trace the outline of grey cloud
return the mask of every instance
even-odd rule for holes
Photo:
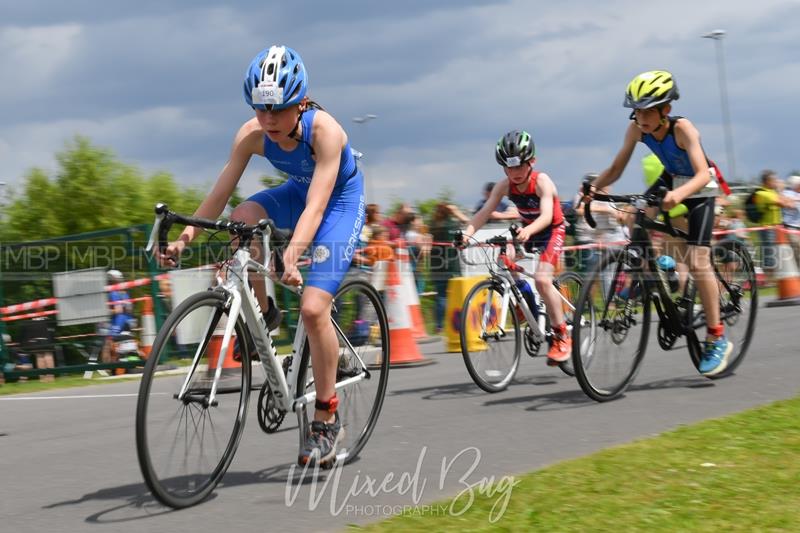
[[[621,104],[624,86],[633,74],[653,68],[671,68],[678,74],[684,96],[675,107],[700,127],[706,149],[716,160],[725,160],[713,45],[698,34],[721,26],[729,30],[725,45],[738,165],[743,174],[752,174],[765,165],[787,170],[795,165],[792,116],[794,89],[799,81],[797,25],[800,6],[772,0],[751,3],[679,0],[666,7],[629,1],[544,3],[540,2],[297,2],[278,4],[250,1],[222,6],[217,2],[76,2],[9,3],[0,26],[0,34],[33,38],[35,32],[60,27],[62,56],[51,71],[31,67],[0,87],[0,174],[19,177],[33,162],[51,161],[52,155],[73,133],[89,133],[96,143],[113,148],[125,160],[148,169],[165,169],[190,182],[208,184],[223,164],[235,130],[250,115],[241,98],[241,77],[251,57],[262,47],[277,41],[292,45],[302,53],[310,69],[311,93],[342,122],[355,146],[367,153],[366,170],[381,194],[414,196],[421,188],[407,177],[422,179],[432,194],[448,184],[473,201],[469,186],[500,175],[490,153],[496,136],[516,126],[532,129],[543,167],[565,190],[584,173],[608,165],[619,146],[627,119]],[[634,159],[619,186],[635,190],[641,183]],[[269,166],[254,160],[242,182],[245,188]],[[362,127],[351,122],[352,116],[375,113],[380,118]],[[15,57],[0,38],[0,68]],[[58,79],[59,98],[40,80]],[[671,14],[674,21],[659,25],[653,22]],[[22,59],[13,66],[25,69]]]

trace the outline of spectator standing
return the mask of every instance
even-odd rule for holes
[[[380,224],[383,218],[381,214],[378,204],[371,203],[366,206],[365,215],[365,223],[362,229],[360,238],[362,246],[366,246],[370,242],[375,226]]]
[[[394,253],[391,243],[387,239],[388,231],[385,227],[377,225],[372,233],[372,238],[364,249],[356,252],[355,258],[361,263],[372,267],[377,261],[387,261],[393,259]]]
[[[105,332],[104,342],[101,354],[101,362],[112,362],[118,360],[118,355],[114,348],[114,339],[120,335],[123,331],[130,331],[130,322],[133,318],[132,313],[132,306],[128,292],[122,289],[110,290],[108,298],[111,309],[111,317],[108,324],[108,328]],[[118,270],[112,269],[107,272],[107,279],[109,284],[113,286],[124,282],[124,275]]]
[[[718,204],[715,209],[716,216],[714,229],[726,232],[720,236],[720,242],[729,241],[737,241],[742,244],[745,244],[746,234],[746,226],[744,222],[744,212],[739,209],[735,209],[730,205],[724,207]],[[736,263],[738,260],[735,255],[730,254],[726,254],[720,258],[722,271],[728,276],[732,275],[738,265]]]
[[[122,289],[109,291],[109,300],[112,305],[110,325],[110,335],[117,335],[123,331],[128,330],[130,320],[133,319],[132,312],[132,306],[128,292]],[[113,285],[122,283],[125,281],[122,273],[118,270],[110,270],[107,272],[109,284]]]
[[[578,246],[585,246],[595,244],[607,244],[622,242],[628,240],[623,228],[628,213],[609,202],[592,201],[590,210],[596,223],[595,229],[589,226],[584,217],[581,193],[574,200],[575,209],[578,215],[575,225],[575,241]],[[577,271],[582,273],[589,272],[594,266],[601,253],[599,248],[592,247],[578,250],[578,260]],[[609,188],[607,187],[600,191],[604,194],[609,194]],[[590,174],[586,177],[598,176]]]
[[[382,224],[386,227],[389,233],[389,241],[396,241],[401,238],[402,238],[413,216],[413,212],[409,204],[405,203],[401,203],[395,210],[392,216],[383,220]]]
[[[503,198],[498,205],[495,211],[492,212],[489,218],[490,221],[511,220],[519,218],[518,210]],[[474,209],[473,214],[478,212],[483,206],[490,196],[496,182],[490,181],[485,184],[483,191],[483,197],[476,205]]]
[[[800,231],[800,176],[793,175],[787,178],[786,187],[782,195],[792,201],[794,205],[790,207],[784,207],[782,211],[783,221],[784,226],[791,231],[787,233],[792,247],[796,266],[800,267],[800,234],[793,232]]]
[[[460,262],[458,251],[452,244],[454,232],[460,230],[463,224],[469,223],[469,218],[460,211],[457,206],[441,201],[435,208],[430,227],[433,242],[430,255],[430,275],[437,293],[435,311],[437,333],[443,329],[447,300],[447,287],[450,278],[461,275]]]
[[[769,227],[759,232],[761,243],[761,252],[762,266],[766,272],[773,273],[777,267],[777,249],[775,245],[776,237],[774,227],[782,225],[782,208],[790,208],[794,206],[794,202],[790,199],[781,195],[779,191],[780,183],[776,173],[771,170],[763,170],[760,177],[761,188],[756,191],[754,199],[755,204],[762,214],[760,225]]]
[[[423,268],[425,260],[429,257],[431,237],[420,215],[415,214],[405,234],[405,240],[407,240],[412,270],[414,272],[416,287],[418,294],[424,292],[424,286],[425,282]]]

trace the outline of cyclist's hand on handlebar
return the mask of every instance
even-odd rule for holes
[[[529,240],[532,236],[529,230],[532,225],[529,225],[525,227],[517,227],[516,238],[521,244]]]
[[[163,253],[158,248],[155,252],[156,259],[159,265],[164,268],[172,268],[177,267],[182,252],[186,246],[186,242],[183,240],[177,240],[169,243]]]
[[[466,240],[462,231],[455,231],[453,234],[453,245],[457,248],[461,249],[466,247]]]
[[[685,199],[675,191],[668,191],[664,197],[661,204],[661,208],[665,211],[669,211],[674,208],[681,203]]]
[[[594,196],[598,189],[593,183],[593,179],[587,177],[582,183],[579,193],[581,197],[583,203],[591,202]]]
[[[303,280],[302,275],[298,269],[296,261],[289,256],[289,248],[284,253],[283,259],[284,263],[284,271],[281,280],[284,284],[292,286],[298,286],[302,284]]]

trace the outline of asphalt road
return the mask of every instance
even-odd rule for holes
[[[720,416],[797,394],[800,375],[800,348],[796,339],[800,308],[760,308],[756,336],[748,356],[734,377],[712,382],[697,375],[684,348],[666,354],[652,341],[640,375],[624,398],[600,405],[586,398],[574,380],[545,365],[545,360],[524,357],[516,383],[503,393],[488,395],[471,383],[459,354],[443,354],[441,343],[420,345],[435,365],[392,370],[384,408],[376,430],[359,460],[343,469],[304,478],[290,470],[297,453],[296,423],[287,423],[276,435],[263,435],[255,418],[253,398],[245,434],[230,470],[211,498],[198,506],[177,512],[163,507],[150,497],[139,473],[134,442],[134,415],[138,382],[109,383],[18,397],[0,397],[0,442],[0,523],[4,531],[190,532],[205,531],[327,531],[343,529],[347,524],[371,522],[403,508],[456,496],[469,484],[485,481],[499,499],[510,491],[506,475],[528,471],[696,421]],[[468,504],[469,491],[453,503],[453,512]],[[698,464],[722,459],[698,456]],[[416,507],[418,512],[449,512]]]

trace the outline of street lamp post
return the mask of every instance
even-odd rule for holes
[[[376,114],[366,114],[366,115],[352,118],[352,121],[356,124],[363,125],[363,129],[365,133],[367,124],[370,120],[374,120],[378,118]],[[374,188],[372,179],[365,175],[365,179],[368,189],[368,194],[369,198],[373,203],[375,200]],[[364,167],[363,163],[361,166]]]
[[[723,51],[722,41],[726,34],[725,30],[718,29],[701,36],[715,41],[716,55],[718,71],[718,79],[720,94],[720,100],[722,112],[726,152],[731,180],[737,179],[737,175],[735,161],[733,145],[733,136],[729,108],[727,92],[727,84]]]

